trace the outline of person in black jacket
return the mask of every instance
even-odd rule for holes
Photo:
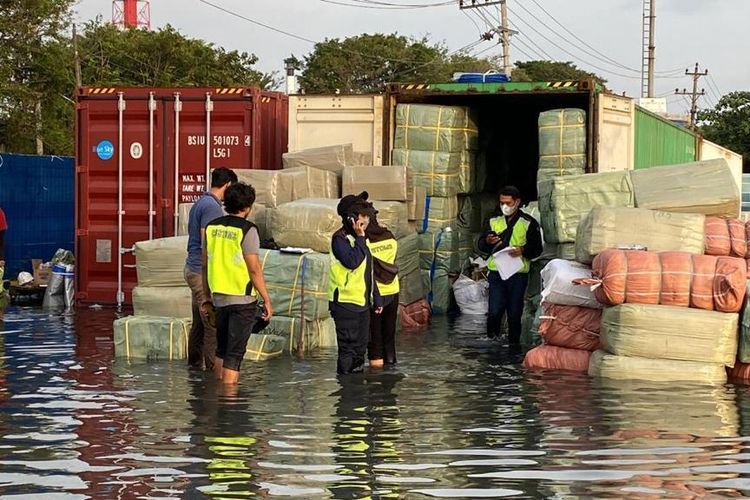
[[[499,212],[489,219],[488,226],[480,236],[478,242],[478,248],[481,252],[489,255],[488,265],[489,273],[489,302],[487,326],[487,335],[491,338],[499,337],[503,315],[507,314],[509,345],[514,346],[520,344],[521,324],[525,292],[528,284],[528,276],[531,261],[541,255],[543,249],[540,229],[537,220],[520,210],[521,200],[520,190],[513,186],[507,186],[499,192]],[[506,264],[506,269],[496,262],[495,255],[502,251],[506,252],[511,258],[518,259],[511,263]]]
[[[368,194],[364,192],[359,195],[349,195],[342,198],[336,210],[342,219],[342,227],[332,236],[331,249],[331,263],[328,292],[329,307],[336,326],[338,349],[337,373],[342,374],[360,372],[364,370],[366,353],[370,330],[370,310],[374,309],[376,314],[382,313],[382,303],[373,272],[373,259],[367,243],[366,230],[370,220],[375,214],[372,204],[367,201]]]

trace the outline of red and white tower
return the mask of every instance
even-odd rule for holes
[[[150,15],[150,0],[113,0],[112,5],[112,22],[121,29],[138,28],[142,28],[150,30],[151,26]]]

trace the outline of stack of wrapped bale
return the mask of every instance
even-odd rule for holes
[[[734,366],[737,347],[738,312],[744,304],[746,289],[746,269],[743,259],[692,254],[684,252],[657,252],[609,249],[596,256],[593,263],[594,282],[595,294],[599,302],[609,307],[603,313],[601,333],[602,349],[592,356],[589,371],[590,375],[608,378],[630,378],[665,381],[694,381],[714,384],[726,382],[725,366]]]
[[[535,324],[532,329],[537,331],[544,343],[530,350],[525,356],[524,367],[534,369],[548,369],[584,372],[588,370],[590,356],[599,346],[599,327],[602,307],[590,289],[574,285],[573,281],[579,279],[591,279],[592,273],[590,266],[561,259],[554,259],[540,272],[544,287],[541,293],[541,305],[535,315]],[[539,341],[531,339],[530,344],[535,344]]]
[[[338,199],[308,198],[283,204],[271,211],[269,229],[275,240],[281,246],[308,248],[321,253],[329,253],[332,235],[341,227],[341,218],[337,212]],[[379,201],[372,201],[378,213],[378,219],[381,224],[391,230],[398,240],[414,232],[409,229],[408,218],[408,208],[405,203],[396,201]]]
[[[539,166],[537,176],[537,181],[544,181],[556,176],[580,175],[585,173],[587,148],[586,139],[586,112],[580,109],[568,108],[548,111],[540,113],[538,121],[539,139]]]
[[[609,172],[607,173],[555,177],[538,182],[539,207],[546,254],[559,258],[574,260],[576,232],[581,219],[595,206],[618,207],[635,207],[635,202],[632,183],[628,172]]]
[[[136,268],[138,284],[132,292],[134,315],[114,320],[114,340],[116,356],[130,359],[177,360],[187,359],[187,339],[191,324],[192,311],[191,304],[191,293],[184,280],[184,268],[187,255],[187,237],[174,237],[140,242],[135,245]]]
[[[335,347],[336,338],[328,307],[327,291],[330,266],[330,255],[319,253],[291,254],[274,250],[262,249],[259,256],[263,270],[266,285],[274,307],[274,316],[268,327],[259,335],[273,335],[283,337],[284,341],[278,349],[289,352],[302,351],[310,351],[323,347]]]
[[[428,299],[435,314],[446,314],[451,306],[452,276],[460,273],[473,251],[473,239],[471,234],[465,231],[446,228],[437,233],[429,232],[420,234],[419,258],[424,286],[428,293]]]
[[[398,240],[398,249],[396,261],[399,271],[400,290],[399,299],[399,307],[401,324],[410,327],[417,327],[426,326],[428,322],[423,315],[418,314],[425,310],[430,311],[429,305],[425,299],[426,294],[420,267],[420,235],[414,233]],[[411,313],[417,310],[417,314]],[[429,320],[429,314],[426,319]]]

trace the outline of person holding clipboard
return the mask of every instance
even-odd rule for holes
[[[487,334],[489,338],[496,338],[500,334],[503,316],[507,314],[509,331],[508,338],[509,346],[517,346],[520,342],[524,298],[527,286],[531,260],[540,256],[543,251],[541,233],[538,222],[520,209],[522,199],[520,191],[515,186],[506,186],[499,193],[499,211],[489,219],[488,226],[480,236],[478,242],[478,249],[489,256],[488,262],[489,302],[487,325]]]

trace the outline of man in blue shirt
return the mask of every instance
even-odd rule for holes
[[[188,363],[191,368],[213,370],[216,347],[216,331],[214,326],[210,324],[208,315],[202,312],[201,306],[209,299],[204,295],[202,264],[202,250],[205,237],[205,228],[210,222],[224,215],[222,204],[226,189],[232,184],[238,181],[237,175],[230,169],[223,167],[213,170],[211,177],[211,186],[210,191],[204,193],[191,209],[189,214],[188,229],[188,254],[184,273],[186,281],[192,292],[192,325],[188,341]]]

